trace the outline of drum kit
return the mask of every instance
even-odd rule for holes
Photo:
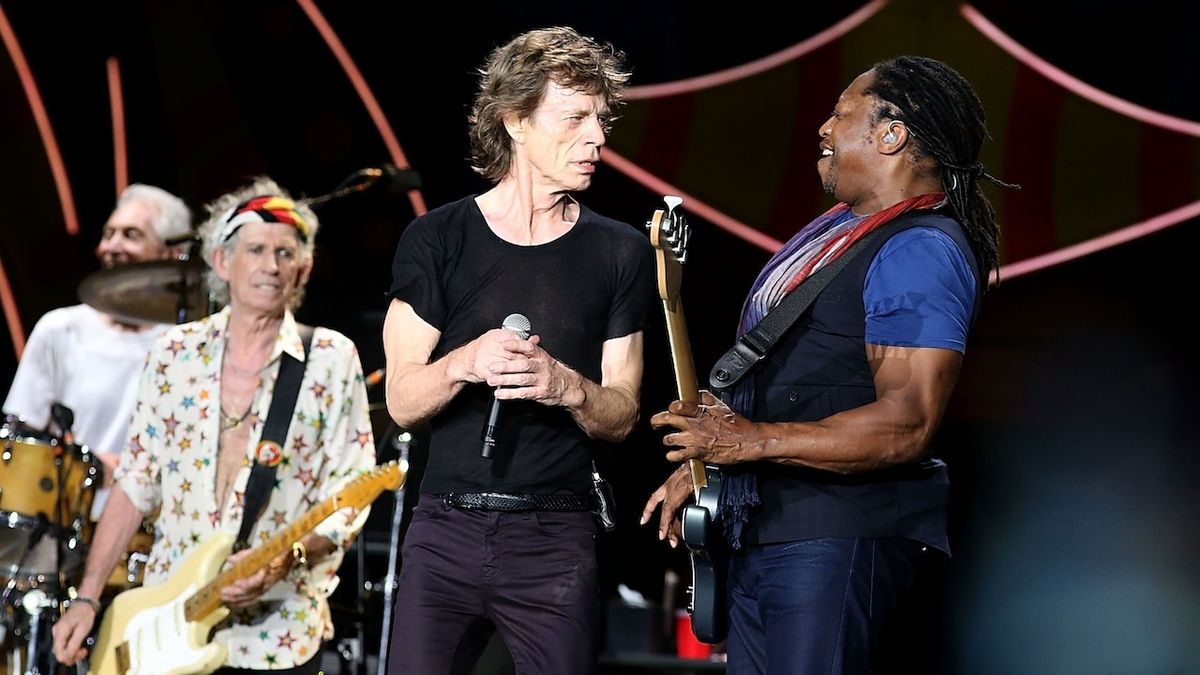
[[[0,675],[59,673],[61,668],[52,655],[50,629],[80,581],[93,531],[92,506],[104,475],[100,459],[86,446],[73,443],[68,432],[60,437],[32,429],[12,417],[0,423]],[[129,264],[92,273],[79,284],[79,299],[120,321],[132,323],[178,323],[203,317],[210,309],[202,273],[207,268],[193,260],[168,260]],[[104,601],[139,584],[153,539],[151,517],[135,535],[106,584]]]

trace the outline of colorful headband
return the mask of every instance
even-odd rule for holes
[[[243,225],[249,223],[279,223],[289,225],[296,229],[302,242],[307,242],[309,235],[309,227],[292,200],[276,196],[264,196],[253,198],[227,211],[220,219],[223,226],[216,240],[217,244],[224,244]]]

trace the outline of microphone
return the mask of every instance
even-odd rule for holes
[[[391,164],[384,164],[379,167],[372,167],[361,169],[347,177],[330,193],[315,197],[299,199],[298,203],[314,207],[348,195],[362,192],[379,183],[387,185],[389,192],[404,192],[422,188],[422,181],[417,171],[409,167],[399,168]]]
[[[385,164],[377,169],[367,169],[366,172],[380,172],[379,180],[385,183],[389,190],[404,192],[424,187],[418,171],[409,167],[400,168],[390,164]]]
[[[75,445],[72,428],[74,419],[74,414],[71,408],[59,402],[53,402],[51,408],[51,415],[54,422],[59,428],[63,441],[64,445],[71,446]]]
[[[485,424],[482,436],[481,458],[491,459],[496,445],[496,435],[499,424],[499,415],[502,401],[493,396],[488,418]],[[502,328],[514,332],[522,339],[528,339],[531,333],[531,324],[529,319],[520,313],[514,313],[507,316],[502,323]]]

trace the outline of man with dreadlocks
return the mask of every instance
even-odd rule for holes
[[[678,430],[664,437],[672,462],[694,458],[726,468],[718,513],[730,543],[728,669],[730,673],[867,673],[884,619],[931,550],[947,552],[947,467],[929,454],[929,442],[942,417],[959,372],[968,332],[989,273],[996,267],[998,232],[993,210],[977,185],[989,176],[977,160],[986,132],[983,108],[969,83],[946,64],[928,58],[900,57],[880,63],[856,78],[840,97],[830,118],[819,127],[821,157],[817,167],[825,188],[840,203],[803,228],[766,265],[749,292],[738,333],[744,335],[810,275],[846,254],[848,261],[751,375],[728,391],[729,406],[705,391],[699,405],[677,400],[650,422]],[[642,516],[646,523],[660,504],[659,535],[675,545],[680,537],[674,515],[691,491],[685,463],[651,497]]]

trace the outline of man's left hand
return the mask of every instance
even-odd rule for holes
[[[277,583],[286,577],[291,567],[293,560],[293,554],[290,549],[272,559],[265,568],[259,570],[254,573],[223,588],[221,592],[222,600],[233,609],[242,608],[252,604]],[[250,550],[245,550],[231,556],[228,561],[229,565],[235,563],[250,553]]]
[[[667,453],[666,457],[671,463],[695,459],[711,464],[726,465],[753,460],[761,454],[762,440],[758,425],[737,414],[708,391],[702,391],[699,404],[682,401],[671,402],[668,411],[658,413],[651,418],[650,423],[655,428],[672,427],[680,431],[668,434],[663,439],[663,444],[680,448]]]

